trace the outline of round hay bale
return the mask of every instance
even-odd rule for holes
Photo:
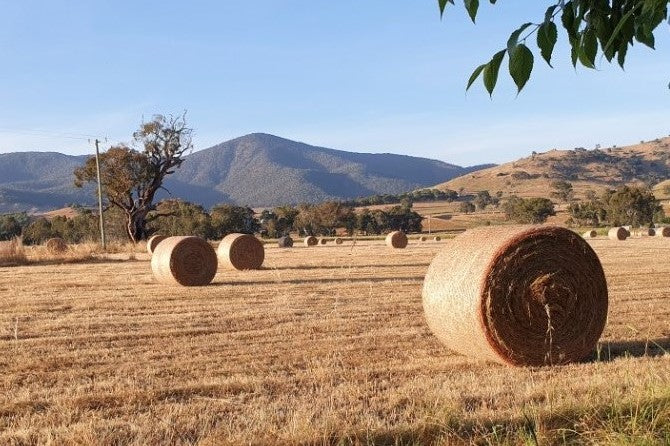
[[[622,241],[627,239],[630,235],[630,234],[625,228],[621,227],[612,227],[608,232],[608,238],[611,240],[617,240]]]
[[[449,250],[437,255],[428,269],[423,288],[423,306],[428,325],[435,335],[451,350],[482,360],[518,366],[558,365],[581,360],[593,351],[605,325],[608,306],[607,284],[601,264],[595,252],[579,235],[565,228],[549,226],[513,226],[505,228],[477,228],[463,233],[450,242]]]
[[[326,238],[319,238],[318,240],[318,244],[321,245],[326,245],[328,241],[327,240]]]
[[[169,237],[158,244],[154,250],[151,261],[151,265],[154,276],[158,282],[169,285],[196,286],[208,285],[213,279],[217,270],[217,256],[213,247],[204,239],[191,236],[180,236],[178,237]]]
[[[168,238],[167,236],[159,235],[155,235],[148,239],[147,244],[147,252],[152,255],[159,243]]]
[[[670,227],[664,227],[662,228],[657,228],[656,232],[656,236],[661,237],[670,237]]]
[[[217,252],[219,262],[229,268],[240,270],[251,270],[260,269],[265,257],[264,248],[262,242],[252,235],[235,233],[225,236],[219,245]]]
[[[420,242],[425,242],[427,239],[428,238],[424,236],[420,236],[419,239]]]
[[[432,239],[436,242],[437,242],[441,241],[441,237],[440,236],[436,236]]]
[[[652,236],[652,237],[656,235],[656,231],[655,228],[647,228],[646,233],[647,236]]]
[[[595,230],[588,230],[590,231],[586,231],[583,235],[583,238],[587,239],[590,238],[596,238],[597,236],[597,231]]]
[[[278,240],[278,246],[281,248],[291,248],[293,245],[293,240],[290,236],[286,235],[287,236],[280,237]]]
[[[68,246],[66,242],[61,238],[55,237],[57,238],[51,238],[46,241],[45,245],[48,251],[53,254],[60,254],[64,253],[68,250]]]
[[[386,237],[385,242],[387,246],[396,249],[402,249],[406,247],[408,243],[408,240],[405,234],[401,231],[395,231],[390,233]]]
[[[336,237],[334,241],[335,243],[335,244],[339,245],[343,244],[343,239],[339,237],[337,237],[337,239]]]
[[[310,246],[314,246],[318,244],[318,239],[315,237],[313,236],[309,236],[304,239],[304,245],[310,247]]]

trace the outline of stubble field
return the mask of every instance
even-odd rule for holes
[[[406,250],[389,250],[380,240],[285,250],[266,246],[266,262],[262,271],[231,272],[220,269],[212,286],[197,288],[165,287],[153,282],[148,255],[137,255],[137,260],[122,260],[123,256],[87,263],[33,265],[0,269],[0,444],[493,444],[614,443],[667,444],[670,440],[670,284],[670,239],[642,238],[620,242],[598,239],[590,242],[602,260],[610,290],[609,321],[598,352],[592,360],[572,366],[517,369],[480,363],[445,350],[424,324],[421,293],[424,274],[434,254],[449,247],[449,241],[420,243],[412,240]]]

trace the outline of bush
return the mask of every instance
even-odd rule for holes
[[[535,198],[525,199],[513,196],[508,199],[504,206],[504,211],[507,219],[520,223],[542,223],[546,221],[549,216],[555,215],[555,211],[553,202],[546,198]]]

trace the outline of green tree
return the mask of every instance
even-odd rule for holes
[[[255,213],[251,208],[242,206],[223,204],[213,207],[211,213],[211,220],[214,236],[216,238],[222,238],[229,234],[234,233],[254,234],[260,230],[260,222],[255,218]]]
[[[550,185],[552,189],[551,196],[565,202],[571,202],[574,196],[573,186],[570,182],[562,180],[556,180],[558,181],[553,181]]]
[[[629,48],[636,42],[654,49],[656,29],[668,18],[668,8],[669,0],[556,0],[550,2],[543,19],[536,23],[524,23],[510,35],[506,47],[495,53],[490,60],[475,69],[467,83],[467,90],[481,76],[486,90],[492,94],[497,82],[503,59],[508,56],[508,71],[520,92],[526,84],[534,67],[534,54],[527,45],[533,36],[540,55],[550,67],[553,51],[559,35],[559,25],[567,36],[571,49],[571,62],[576,69],[578,63],[586,68],[595,69],[597,54],[602,54],[609,63],[615,59],[623,69]],[[479,10],[479,0],[464,0],[465,8],[474,23]],[[448,3],[454,4],[454,0],[438,0],[440,12],[443,15]],[[494,5],[497,0],[490,0]]]
[[[156,233],[167,236],[192,235],[204,238],[214,238],[214,232],[212,226],[212,220],[209,214],[200,205],[177,199],[168,199],[159,202],[147,218],[148,222],[147,229],[148,234]]]
[[[16,214],[8,214],[0,215],[0,241],[4,240],[8,240],[21,235],[23,228],[27,226],[30,222],[28,215],[25,213],[20,213]]]
[[[150,122],[142,124],[133,136],[136,149],[120,143],[100,155],[101,178],[104,194],[109,204],[121,210],[126,217],[126,230],[128,238],[134,242],[147,237],[147,216],[154,208],[154,196],[162,186],[165,177],[171,174],[182,164],[184,155],[192,149],[191,135],[193,130],[186,126],[184,116],[167,118],[158,114]],[[96,166],[95,157],[90,157],[83,166],[74,171],[76,187],[81,187],[87,183],[96,181]]]
[[[618,226],[621,225],[631,225],[635,227],[652,224],[661,207],[659,202],[648,188],[624,186],[615,190],[609,190],[604,192],[602,200],[608,223]]]
[[[507,219],[520,223],[530,223],[535,224],[545,222],[549,216],[555,215],[554,204],[548,198],[534,198],[526,199],[515,196],[511,196],[504,205],[503,208]]]
[[[23,231],[23,241],[27,244],[42,244],[47,240],[58,235],[54,232],[50,221],[44,217],[40,217],[31,222]]]
[[[487,206],[496,204],[498,200],[494,197],[491,196],[488,190],[478,191],[476,196],[474,200],[473,199],[474,204],[478,210],[484,210]]]
[[[460,203],[459,207],[459,211],[466,214],[470,213],[475,212],[475,206],[472,202],[468,201],[464,201]]]

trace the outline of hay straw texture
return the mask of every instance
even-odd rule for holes
[[[427,239],[428,238],[424,236],[420,236],[422,237],[419,237],[419,241],[421,242],[425,242]]]
[[[595,230],[590,230],[583,233],[583,237],[586,238],[596,238],[597,236],[597,231]]]
[[[327,243],[327,239],[323,238],[319,238],[318,240],[318,244],[321,245],[326,245]]]
[[[338,237],[337,238],[336,237],[334,241],[335,243],[335,244],[339,245],[343,244],[343,239]]]
[[[148,239],[147,244],[147,250],[149,254],[153,254],[153,253],[160,242],[161,242],[167,238],[167,236],[159,235],[155,235]]]
[[[441,237],[440,236],[436,236],[432,239],[436,242],[437,242],[441,241]]]
[[[168,237],[156,246],[151,261],[151,265],[154,276],[158,282],[166,285],[201,286],[211,283],[216,273],[218,264],[216,253],[211,245],[205,240],[198,237],[188,236]]]
[[[235,233],[230,234],[223,238],[218,248],[217,253],[220,263],[226,267],[238,270],[253,270],[260,269],[263,263],[265,256],[265,251],[262,242],[252,235]]]
[[[278,247],[283,248],[291,248],[293,245],[293,240],[289,235],[281,237],[278,240]]]
[[[621,227],[612,227],[608,232],[608,238],[611,240],[617,240],[622,241],[627,239],[630,235],[630,234],[625,228]]]
[[[316,237],[312,236],[309,236],[304,239],[304,245],[309,247],[310,246],[314,246],[318,244],[318,240]]]
[[[593,351],[605,325],[608,306],[607,285],[601,263],[592,248],[578,234],[564,228],[549,226],[512,226],[504,228],[487,227],[469,230],[449,243],[449,248],[436,256],[428,269],[423,288],[423,304],[426,319],[431,330],[450,349],[477,359],[519,366],[557,365],[581,360]]]
[[[661,237],[670,237],[670,227],[664,227],[662,228],[657,228],[656,232],[656,236]]]
[[[47,249],[50,253],[57,254],[65,253],[68,249],[67,243],[61,238],[52,238],[48,240],[45,245]]]
[[[388,234],[385,240],[386,246],[397,249],[402,249],[406,247],[408,243],[408,240],[405,234],[401,231],[395,231]]]

